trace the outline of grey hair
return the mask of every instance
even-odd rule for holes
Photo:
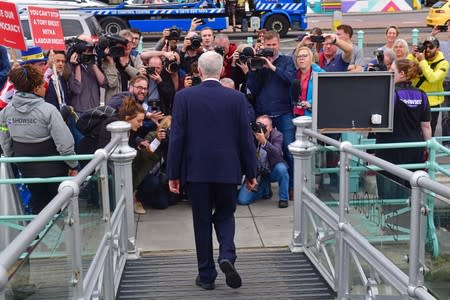
[[[219,78],[222,70],[223,64],[223,58],[221,55],[214,51],[207,51],[200,56],[198,62],[198,67],[201,71],[204,77],[206,77]]]
[[[394,51],[390,49],[386,49],[384,52],[384,56],[386,56],[390,59],[389,60],[391,63],[395,61],[396,59],[396,55]]]
[[[226,34],[220,33],[215,36],[215,41],[220,40],[228,41],[229,43],[229,38]]]
[[[401,44],[402,44],[406,50],[407,54],[410,52],[408,44],[406,41],[407,40],[401,39],[396,39],[393,44],[393,49],[396,45]]]
[[[225,77],[221,79],[220,78],[220,82],[223,86],[228,87],[234,89],[235,85],[234,80],[230,78],[226,77]]]

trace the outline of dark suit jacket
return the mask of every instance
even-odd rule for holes
[[[255,147],[253,141],[253,135],[250,128],[247,111],[247,100],[242,93],[222,86],[218,81],[208,80],[199,85],[181,90],[175,96],[172,121],[169,141],[168,164],[168,173],[169,179],[179,179],[183,182],[219,183],[240,184],[243,174],[250,178],[256,178]]]

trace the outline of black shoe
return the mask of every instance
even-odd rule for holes
[[[286,200],[280,200],[278,204],[279,208],[287,208],[289,205],[288,201]]]
[[[215,284],[214,282],[210,283],[207,283],[201,282],[199,274],[196,278],[195,282],[197,286],[198,286],[206,290],[211,290],[215,289]]]
[[[231,262],[227,259],[223,259],[219,262],[219,266],[222,272],[225,274],[226,278],[226,284],[230,287],[234,289],[241,287],[242,283],[241,278],[239,274]]]

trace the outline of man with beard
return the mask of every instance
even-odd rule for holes
[[[416,47],[413,52],[416,59],[422,72],[423,75],[413,80],[413,85],[418,88],[419,88],[425,92],[440,92],[444,91],[443,84],[448,72],[449,64],[442,53],[439,49],[440,43],[435,37],[430,37],[423,43],[423,47]],[[430,108],[440,107],[444,100],[444,96],[430,96],[428,97]],[[438,118],[439,116],[439,112],[431,112],[431,118],[432,136],[434,136]]]

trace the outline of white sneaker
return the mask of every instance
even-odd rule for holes
[[[137,214],[146,214],[146,211],[143,206],[141,202],[140,201],[136,201],[134,204],[134,212]]]

